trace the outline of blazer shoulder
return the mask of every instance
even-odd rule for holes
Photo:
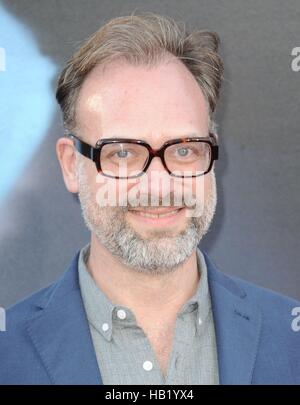
[[[286,348],[287,342],[290,342],[290,347],[300,350],[300,341],[299,337],[300,331],[299,329],[300,325],[299,315],[300,317],[300,302],[293,298],[267,288],[259,286],[251,282],[243,280],[234,276],[227,276],[239,288],[245,292],[245,301],[252,307],[260,310],[263,318],[263,334],[270,337],[274,340],[278,339],[278,343],[281,342],[283,348]]]
[[[34,342],[30,332],[32,324],[39,321],[40,316],[45,316],[44,322],[51,318],[51,314],[58,308],[62,308],[69,301],[68,293],[72,293],[76,288],[76,277],[77,255],[68,270],[64,272],[54,282],[23,299],[6,309],[5,314],[6,322],[4,331],[0,333],[0,356],[2,368],[0,366],[0,384],[30,384],[34,383],[45,384],[49,384],[51,380],[48,372],[45,368],[36,350],[36,346],[39,342]]]
[[[284,307],[282,308],[300,306],[300,301],[296,299],[283,294],[261,286],[249,281],[243,279],[236,276],[230,275],[221,269],[219,267],[206,252],[202,250],[205,258],[208,269],[208,277],[211,284],[215,284],[225,288],[235,295],[240,296],[241,298],[245,297],[249,300],[257,303],[258,305],[267,306]]]
[[[236,277],[232,277],[235,283],[246,292],[245,300],[254,308],[259,308],[262,318],[260,337],[260,343],[257,357],[256,366],[263,377],[269,366],[273,362],[279,370],[286,370],[285,373],[288,379],[289,372],[291,378],[290,383],[300,384],[300,359],[299,355],[300,349],[300,301],[269,289],[258,286],[250,282],[242,280]]]
[[[296,316],[300,314],[300,302],[296,299],[292,298],[280,293],[253,283],[232,275],[229,275],[220,269],[208,255],[204,252],[208,268],[208,276],[210,283],[210,288],[213,295],[213,299],[219,300],[222,295],[220,288],[223,288],[233,296],[238,297],[241,299],[240,303],[244,302],[245,305],[254,310],[261,312],[265,325],[270,325],[270,328],[275,329],[281,328],[281,329],[289,332],[293,331],[291,325]],[[299,333],[292,333],[293,339],[297,336],[299,340]],[[214,292],[219,291],[217,295]]]
[[[291,307],[300,307],[300,301],[294,298],[285,295],[268,288],[263,287],[251,282],[247,281],[235,276],[226,276],[231,278],[240,288],[244,290],[248,297],[254,299],[258,303],[262,305],[267,305],[267,307],[271,306],[275,309]]]
[[[12,323],[15,325],[19,323],[24,321],[35,314],[39,308],[42,308],[42,303],[47,302],[47,301],[55,290],[58,283],[60,279],[58,279],[53,282],[47,286],[18,301],[6,309],[6,314],[7,322]]]
[[[52,297],[58,298],[65,297],[68,291],[77,288],[77,275],[76,271],[77,267],[79,252],[78,252],[73,259],[68,269],[67,269],[54,281],[47,286],[22,299],[11,306],[6,311],[7,319],[14,323],[14,324],[25,320],[36,312],[46,307],[51,300]],[[59,295],[55,293],[59,291]]]

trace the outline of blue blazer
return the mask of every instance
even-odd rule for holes
[[[78,253],[69,268],[57,281],[8,309],[6,316],[6,332],[0,332],[0,384],[102,384],[101,375],[101,365],[99,370],[79,287],[77,266]],[[294,307],[300,307],[299,302],[233,277],[228,276],[219,271],[207,254],[202,251],[206,260],[216,334],[220,384],[300,384],[300,333],[293,330],[292,325],[293,317],[291,312]]]

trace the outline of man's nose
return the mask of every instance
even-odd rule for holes
[[[146,172],[148,184],[148,188],[151,199],[155,199],[155,201],[159,201],[164,199],[168,197],[170,193],[174,193],[174,177],[170,176],[159,157],[154,157],[149,167]]]

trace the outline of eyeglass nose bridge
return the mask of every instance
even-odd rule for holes
[[[149,156],[147,161],[143,170],[143,174],[144,173],[147,171],[151,164],[154,158],[156,157],[160,158],[160,160],[163,166],[168,173],[169,174],[171,174],[171,172],[168,168],[165,161],[164,156],[165,150],[168,145],[164,145],[160,148],[156,149],[153,148],[149,145],[147,145],[148,153],[149,151]]]

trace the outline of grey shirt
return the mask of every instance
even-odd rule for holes
[[[195,384],[219,384],[216,342],[210,297],[207,279],[207,272],[205,260],[201,251],[197,247],[197,254],[198,270],[201,276],[197,290],[193,297],[184,304],[177,315],[171,353],[168,362],[168,369],[165,377],[162,373],[154,352],[148,339],[142,328],[138,326],[134,314],[129,308],[112,303],[94,281],[86,266],[90,246],[88,245],[81,249],[78,266],[80,287],[84,305],[88,320],[94,347],[103,384],[113,384],[117,385],[138,384],[160,385],[167,384],[175,385],[182,384],[190,385]]]

